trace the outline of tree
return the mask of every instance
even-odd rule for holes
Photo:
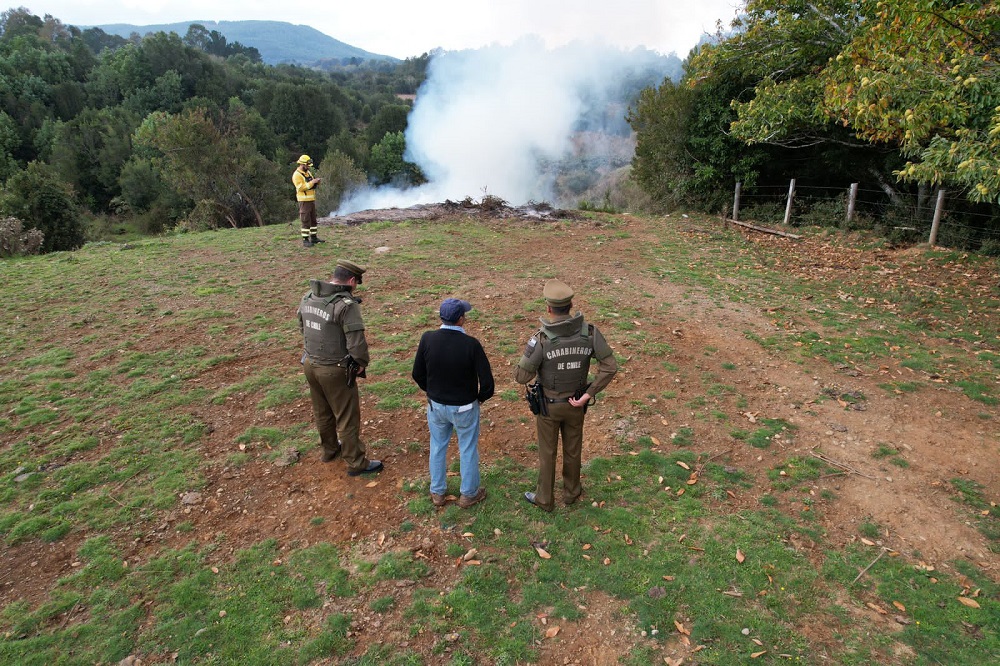
[[[317,171],[317,176],[322,178],[323,182],[317,193],[317,209],[321,214],[338,209],[344,196],[353,190],[365,184],[367,179],[365,174],[350,157],[338,150],[332,150],[325,155]]]
[[[281,195],[277,185],[284,182],[276,165],[260,155],[251,139],[228,132],[225,122],[218,126],[202,109],[188,109],[177,115],[156,112],[147,117],[136,132],[135,142],[144,149],[156,151],[152,162],[172,187],[195,202],[197,215],[210,226],[226,226],[239,227],[264,224],[275,221],[283,209],[291,210],[291,203],[281,207],[280,201],[290,201]]]
[[[372,147],[369,168],[369,175],[374,184],[381,185],[392,183],[399,186],[406,186],[415,185],[425,182],[425,178],[417,165],[403,160],[406,146],[403,131],[391,133],[387,133],[379,143]]]
[[[105,209],[112,199],[120,194],[118,181],[122,167],[128,160],[132,152],[131,135],[137,123],[136,118],[122,106],[102,109],[87,109],[71,121],[57,124],[54,137],[51,162],[64,181],[73,185],[81,198],[93,209]]]
[[[84,241],[83,227],[77,211],[77,205],[71,187],[59,178],[58,174],[49,166],[33,160],[27,167],[10,177],[0,195],[0,214],[17,218],[30,229],[37,229],[44,234],[42,252],[70,250],[80,247]]]
[[[851,42],[830,64],[825,73],[827,103],[832,116],[870,142],[896,144],[910,161],[895,173],[903,180],[934,185],[950,184],[966,190],[970,200],[1000,202],[1000,78],[996,59],[1000,56],[1000,3],[943,2],[932,0],[898,0],[894,2],[865,2],[866,20]]]
[[[391,104],[383,106],[376,112],[367,129],[368,144],[369,148],[382,141],[386,134],[398,132],[403,132],[407,129],[410,107],[405,105]]]

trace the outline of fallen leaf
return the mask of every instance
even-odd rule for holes
[[[665,477],[659,476],[658,478],[658,482],[661,486],[663,484],[664,478]]]
[[[610,565],[611,561],[609,557],[608,559],[607,557],[603,560],[603,564],[606,566]]]
[[[685,628],[683,624],[675,620],[674,623],[676,628],[679,633],[686,635],[690,635],[690,631],[686,628]]]
[[[752,641],[753,642],[759,646],[763,647],[763,644],[761,640],[756,638],[753,638]]]
[[[545,635],[546,638],[554,638],[560,631],[560,626],[553,626],[546,630]]]
[[[866,602],[866,606],[873,610],[882,615],[887,615],[888,613],[886,610],[875,604],[871,602]]]
[[[536,545],[535,549],[539,557],[543,559],[550,559],[551,555],[544,549]]]
[[[386,537],[384,533],[380,533],[378,539],[378,545],[381,546],[384,544]]]
[[[367,488],[371,488],[377,486],[379,482],[377,481],[372,481],[367,484],[366,485]]]
[[[583,551],[584,550],[588,550],[592,548],[592,545],[588,543],[587,543],[582,546]]]
[[[655,446],[659,446],[661,443],[659,439],[652,435],[650,439]]]
[[[463,557],[464,560],[469,561],[475,558],[478,552],[477,548],[471,548]]]
[[[471,565],[476,566],[481,565],[481,561],[479,560],[469,560],[464,563],[467,565]]]
[[[727,490],[727,495],[733,499],[736,499],[736,494],[731,490]]]
[[[893,601],[892,604],[895,607],[899,610],[905,612],[906,610],[905,606],[901,603],[897,601]]]
[[[471,538],[475,536],[474,533],[468,532],[464,532],[461,536],[465,538]]]
[[[865,538],[860,539],[863,544],[868,546],[872,546],[876,545],[874,542]]]
[[[765,651],[761,651],[753,653],[750,656],[755,659],[758,658],[767,653],[766,649]]]
[[[583,558],[589,561],[592,558],[588,555],[585,554],[581,556],[583,557]]]
[[[662,576],[662,579],[668,581],[673,581],[675,578],[675,576],[669,575],[666,575]]]
[[[629,536],[628,534],[625,534],[624,539],[626,545],[633,545],[633,541]]]
[[[973,599],[968,597],[958,597],[958,601],[963,604],[971,608],[977,609],[980,608],[980,604]]]
[[[745,556],[743,552],[738,548],[736,552],[736,558],[738,562],[742,564],[745,560]]]
[[[686,470],[690,470],[690,469],[689,465],[682,461],[676,461],[676,464]]]
[[[687,482],[686,481],[687,485],[693,485],[697,483],[698,481],[698,476],[697,472],[691,474],[691,476]]]
[[[684,488],[681,488],[677,490],[676,495],[680,496],[680,495],[684,494],[685,490]]]

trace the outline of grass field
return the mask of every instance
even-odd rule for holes
[[[455,218],[322,229],[329,243],[304,251],[288,225],[88,245],[79,251],[0,262],[3,333],[0,342],[0,664],[115,664],[132,655],[153,664],[978,664],[1000,663],[1000,465],[1000,268],[995,260],[938,251],[895,250],[823,230],[801,229],[809,247],[721,228],[712,220],[593,215],[577,220],[540,223]],[[557,275],[575,285],[579,304],[611,341],[623,369],[588,417],[584,501],[545,515],[517,498],[534,484],[534,429],[510,370],[542,312],[541,283]],[[324,277],[340,255],[370,265],[361,294],[373,361],[362,389],[365,441],[388,468],[372,484],[319,464],[294,310],[310,278]],[[484,407],[483,478],[491,496],[473,510],[435,509],[428,498],[423,397],[408,375],[419,334],[437,324],[436,304],[453,294],[474,302],[468,331],[483,340],[498,378],[498,395]]]

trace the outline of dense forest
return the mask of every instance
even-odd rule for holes
[[[410,167],[402,162],[402,137],[411,103],[400,95],[413,94],[424,77],[428,55],[396,64],[374,61],[320,71],[296,66],[262,64],[257,51],[194,24],[185,36],[163,32],[127,39],[93,28],[82,30],[19,8],[0,14],[0,209],[8,230],[13,218],[22,223],[25,237],[31,228],[42,231],[41,251],[72,249],[86,241],[129,229],[152,234],[168,229],[201,229],[287,222],[295,217],[294,197],[290,195],[290,174],[300,153],[313,156],[326,183],[319,204],[331,210],[342,192],[358,182],[385,182]]]
[[[427,76],[430,54],[401,61],[319,62],[310,67],[263,64],[257,50],[195,24],[183,35],[162,32],[125,38],[94,28],[82,30],[19,7],[0,16],[0,255],[76,248],[85,241],[139,233],[285,223],[296,216],[287,178],[299,153],[312,155],[324,180],[319,210],[334,210],[344,193],[361,184],[420,183],[423,173],[403,159],[412,96]],[[730,207],[734,183],[741,183],[751,207],[776,209],[793,177],[807,196],[797,199],[797,220],[842,225],[840,206],[848,184],[861,183],[860,214],[853,223],[891,233],[930,226],[936,193],[948,190],[949,244],[1000,255],[1000,4],[935,0],[786,2],[749,0],[735,23],[688,54],[681,76],[629,92],[617,113],[626,116],[636,142],[634,159],[614,186],[642,192],[642,198],[603,197],[610,206],[660,212],[682,207],[718,213]]]

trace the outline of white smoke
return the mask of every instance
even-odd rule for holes
[[[628,86],[658,85],[666,76],[678,76],[681,62],[672,54],[666,57],[645,49],[626,51],[604,45],[576,43],[550,50],[538,38],[525,38],[511,45],[435,54],[429,64],[427,78],[419,90],[407,123],[405,159],[418,165],[430,182],[419,187],[406,189],[383,187],[360,190],[343,202],[337,214],[344,215],[361,210],[399,207],[494,195],[515,206],[531,201],[561,204],[553,187],[560,162],[572,155],[578,160],[611,160],[608,134],[629,134],[624,118],[629,100],[621,97],[637,92]]]

